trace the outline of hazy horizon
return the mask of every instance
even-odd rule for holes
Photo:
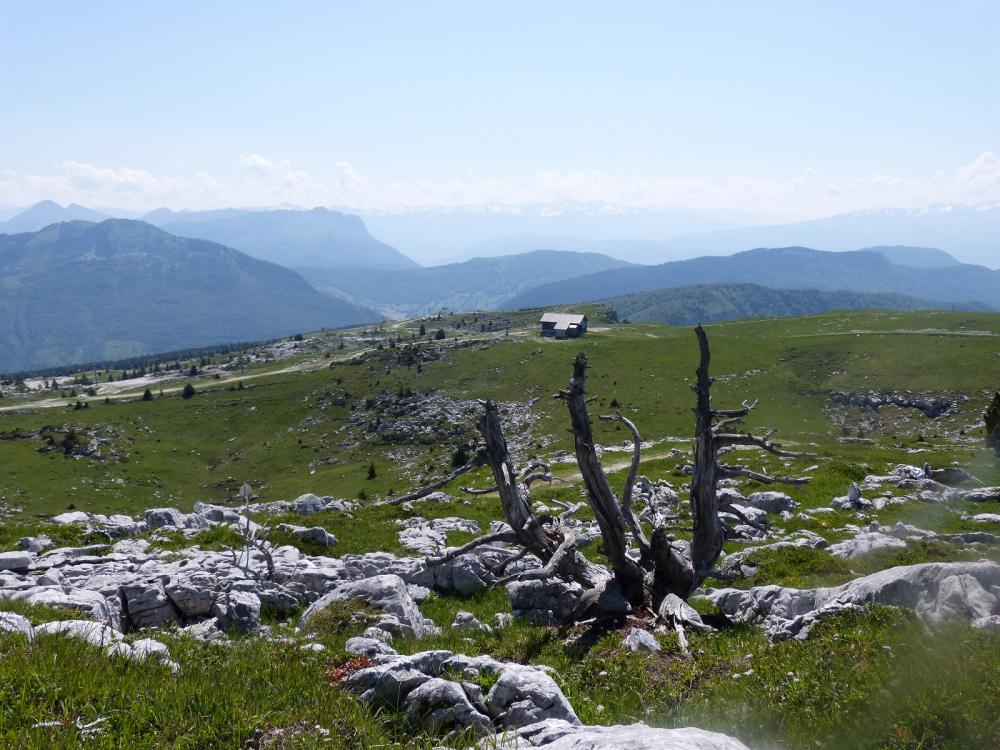
[[[747,7],[626,4],[612,8],[564,2],[497,7],[391,3],[354,7],[306,3],[293,12],[259,3],[153,6],[44,2],[0,7],[0,39],[6,52],[0,75],[11,106],[0,126],[6,149],[0,159],[0,205],[26,206],[43,199],[130,211],[294,204],[350,207],[360,213],[394,209],[579,205],[680,212],[736,224],[782,223],[872,208],[1000,201],[1000,102],[990,94],[1000,68],[1000,55],[990,36],[1000,20],[1000,6],[969,1],[932,9],[900,2],[819,7],[765,3]]]

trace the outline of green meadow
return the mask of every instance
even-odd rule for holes
[[[648,324],[606,324],[595,309],[589,334],[577,341],[539,338],[528,313],[516,318],[509,331],[480,332],[467,314],[428,324],[448,333],[442,342],[419,338],[419,367],[405,354],[419,323],[402,323],[338,348],[341,335],[313,334],[292,358],[226,374],[170,381],[148,401],[127,390],[49,408],[36,398],[0,398],[0,506],[19,508],[0,523],[0,550],[16,549],[18,538],[45,529],[60,546],[93,542],[78,527],[50,528],[42,519],[68,509],[139,514],[147,507],[175,506],[187,511],[199,500],[232,504],[239,484],[249,481],[261,501],[290,500],[306,492],[354,500],[361,506],[351,517],[329,511],[307,518],[337,535],[336,555],[382,550],[403,554],[396,521],[411,515],[473,518],[484,528],[501,516],[496,495],[466,495],[461,488],[488,484],[486,470],[473,471],[446,488],[450,502],[416,504],[412,510],[375,501],[409,492],[451,470],[454,451],[475,444],[474,408],[433,441],[370,431],[380,396],[431,394],[460,401],[492,398],[508,404],[531,425],[516,440],[519,460],[557,458],[572,448],[564,405],[551,397],[567,383],[574,355],[586,352],[592,415],[622,410],[649,441],[639,473],[682,489],[690,447],[696,341],[691,329]],[[1000,747],[1000,636],[958,623],[931,633],[909,613],[879,606],[828,618],[805,640],[771,644],[757,628],[740,626],[690,638],[692,656],[683,656],[673,634],[660,636],[661,654],[630,654],[616,632],[589,642],[580,630],[543,628],[521,623],[491,634],[448,630],[457,611],[469,610],[487,621],[510,608],[502,589],[465,599],[433,595],[421,609],[445,630],[427,641],[393,643],[402,653],[437,647],[553,666],[564,691],[585,723],[646,723],[714,729],[738,736],[752,748],[966,749]],[[827,505],[865,475],[886,473],[897,463],[965,466],[986,484],[1000,484],[1000,464],[984,444],[980,415],[1000,382],[1000,315],[934,312],[848,312],[793,319],[731,321],[708,326],[718,408],[758,401],[746,427],[812,455],[788,460],[745,450],[725,457],[759,470],[812,477],[805,486],[783,487],[805,510]],[[110,717],[88,747],[208,748],[219,747],[343,748],[469,746],[470,737],[428,737],[392,713],[372,712],[341,691],[328,672],[348,660],[342,651],[349,611],[307,636],[328,648],[320,654],[252,638],[230,648],[195,642],[174,632],[162,635],[182,669],[176,678],[159,666],[113,662],[80,643],[42,636],[32,647],[16,637],[0,637],[0,747],[76,747],[73,731],[31,729],[40,720]],[[1000,559],[1000,548],[936,542],[914,543],[845,561],[824,550],[797,549],[752,553],[756,576],[735,585],[831,586],[890,566],[934,560]],[[847,510],[773,522],[784,532],[807,528],[834,542],[847,537],[844,524],[903,522],[945,533],[985,529],[966,516],[993,510],[971,502],[940,505],[913,501],[862,514]],[[905,391],[955,399],[957,408],[937,420],[894,406],[871,412],[834,405],[830,391]],[[627,471],[626,433],[611,423],[594,422],[611,484],[620,489]],[[553,463],[556,482],[531,488],[537,502],[582,500],[574,462]],[[210,529],[191,539],[160,537],[153,543],[167,549],[194,544],[217,549],[235,542],[225,529]],[[80,440],[106,439],[102,458],[64,451],[61,442],[72,429]],[[0,609],[21,612],[37,623],[67,614],[0,601]],[[276,727],[299,727],[276,745],[265,732]],[[321,550],[288,537],[279,539],[314,554]],[[766,488],[749,480],[739,482],[744,493]],[[191,399],[179,394],[185,381],[196,387]],[[470,535],[452,533],[449,543],[464,543]],[[584,553],[603,559],[595,542]],[[273,621],[279,632],[298,621]],[[730,541],[727,553],[746,546]]]

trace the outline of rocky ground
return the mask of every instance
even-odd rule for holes
[[[420,609],[429,597],[472,597],[497,584],[496,566],[514,551],[496,544],[441,562],[451,533],[473,535],[486,531],[481,522],[456,515],[425,518],[420,509],[454,501],[440,492],[420,501],[395,524],[399,542],[412,556],[382,552],[336,555],[337,535],[309,521],[311,516],[348,521],[361,510],[356,503],[308,494],[291,501],[229,507],[200,503],[188,514],[174,508],[148,509],[141,518],[71,511],[47,520],[37,534],[19,539],[15,550],[0,553],[0,601],[75,612],[74,618],[38,623],[13,611],[0,612],[0,629],[30,641],[46,637],[73,638],[103,651],[107,659],[157,663],[176,673],[186,668],[157,637],[158,631],[223,645],[250,638],[293,643],[304,651],[325,649],[309,635],[317,622],[348,610],[346,653],[335,679],[365,704],[405,715],[414,724],[437,735],[478,736],[481,746],[569,748],[746,748],[738,739],[696,729],[658,729],[639,723],[616,727],[584,725],[549,668],[440,649],[397,654],[393,642],[418,643],[442,632]],[[622,615],[621,646],[631,652],[658,653],[665,635],[677,635],[683,653],[688,635],[744,622],[763,629],[771,640],[807,639],[817,623],[849,610],[883,604],[911,611],[930,628],[958,618],[980,629],[1000,629],[1000,514],[989,512],[1000,499],[1000,488],[976,486],[965,470],[897,465],[884,474],[869,474],[827,504],[803,508],[789,493],[767,490],[745,493],[730,480],[720,490],[728,506],[721,517],[738,548],[721,560],[721,571],[741,586],[700,591],[701,610],[713,612],[709,622],[674,596],[653,619]],[[947,545],[955,559],[889,567],[838,585],[807,588],[751,584],[761,576],[761,556],[807,551],[856,566],[876,553],[904,550],[914,543]],[[584,594],[579,584],[550,578],[506,583],[508,604],[487,620],[459,610],[449,628],[457,632],[500,632],[516,618],[547,628],[566,621]],[[683,518],[682,487],[641,477],[634,488],[640,519]],[[912,504],[940,507],[967,527],[960,531],[936,531],[901,522],[881,523],[878,514]],[[567,518],[582,546],[600,538],[594,520]],[[49,535],[74,526],[93,544],[58,547]],[[510,563],[505,574],[540,566],[530,555]],[[200,544],[215,534],[229,542],[210,550]],[[276,544],[270,540],[279,532],[296,544]],[[836,527],[823,519],[850,519]],[[504,528],[500,519],[494,519],[490,531]],[[554,509],[537,503],[539,514]],[[970,502],[983,512],[967,513]],[[330,550],[309,555],[304,548]]]

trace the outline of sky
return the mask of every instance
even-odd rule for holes
[[[994,2],[634,2],[250,2],[90,3],[33,1],[0,3],[0,205],[25,205],[44,199],[137,210],[279,205],[328,205],[370,210],[480,205],[553,207],[569,204],[687,210],[707,215],[795,220],[872,207],[1000,201],[1000,3]]]

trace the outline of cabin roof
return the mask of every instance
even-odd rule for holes
[[[540,323],[555,323],[555,330],[566,330],[571,326],[583,326],[586,316],[583,314],[557,313],[546,313],[540,318]]]

